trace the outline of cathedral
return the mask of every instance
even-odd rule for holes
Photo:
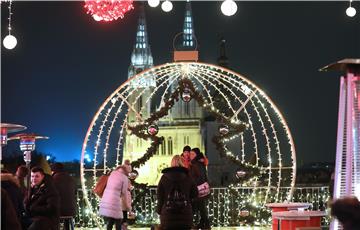
[[[224,185],[227,181],[231,180],[231,172],[235,170],[231,165],[224,164],[224,160],[220,158],[214,145],[211,141],[214,133],[218,132],[217,122],[203,111],[195,100],[185,102],[179,99],[171,109],[168,115],[160,119],[156,124],[160,128],[157,136],[161,136],[165,139],[160,145],[156,154],[152,157],[142,166],[138,169],[139,173],[137,180],[138,183],[146,183],[149,185],[157,185],[160,178],[162,169],[169,167],[173,155],[181,154],[184,146],[188,145],[192,148],[198,147],[202,152],[206,154],[209,160],[208,171],[211,184],[216,185]],[[128,101],[131,108],[128,113],[127,118],[127,124],[132,125],[139,121],[137,116],[141,116],[142,119],[146,119],[160,108],[160,104],[154,101],[147,101],[151,94],[157,86],[157,82],[151,74],[147,78],[143,78],[131,81],[131,87],[133,92]],[[128,72],[128,79],[132,78],[137,74],[145,70],[153,67],[153,59],[149,42],[145,16],[144,6],[141,5],[136,35],[136,41],[131,56],[131,61]],[[181,40],[174,53],[174,61],[177,61],[176,53],[196,51],[196,55],[189,55],[196,58],[189,60],[182,58],[178,59],[181,61],[197,61],[196,38],[194,28],[191,5],[189,1],[185,4],[185,14],[183,26],[183,30],[179,37]],[[132,134],[128,131],[125,136],[124,152],[123,159],[136,160],[143,156],[151,142],[142,139]],[[220,39],[220,55],[217,61],[219,66],[228,67],[228,60],[225,53],[225,39]],[[216,95],[214,95],[215,104],[226,113],[226,108],[224,108],[225,103],[222,101],[216,101]],[[177,84],[175,81],[172,85],[173,90],[177,87]]]
[[[167,116],[160,119],[157,124],[159,128],[158,136],[164,137],[164,141],[159,147],[157,153],[146,162],[146,164],[139,168],[139,176],[136,182],[152,185],[156,185],[160,179],[162,169],[169,167],[173,155],[181,154],[184,146],[198,147],[204,152],[204,130],[202,125],[203,117],[203,112],[196,101],[192,100],[189,102],[185,102],[179,99],[175,104]],[[138,21],[136,40],[131,56],[131,61],[128,72],[128,79],[142,71],[153,67],[153,59],[149,42],[145,16],[144,6],[142,4]],[[158,109],[154,102],[146,103],[147,98],[146,95],[150,95],[156,86],[156,81],[150,77],[136,81],[132,81],[132,85],[134,92],[129,101],[135,111],[144,118],[149,117],[151,113]],[[125,138],[124,159],[136,160],[142,156],[150,144],[150,141],[145,141],[127,132]],[[183,29],[181,46],[180,50],[191,50],[195,49],[194,33],[192,13],[190,2],[186,2],[185,15]],[[126,120],[130,125],[137,121],[135,112],[130,111]],[[135,92],[144,92],[140,98]],[[177,84],[173,82],[174,89]]]

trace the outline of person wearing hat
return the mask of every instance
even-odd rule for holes
[[[187,145],[188,146],[184,146],[183,150],[183,154],[182,152],[181,156],[184,162],[184,167],[189,168],[190,166],[190,160],[191,162],[190,155],[191,147]]]
[[[70,225],[71,217],[75,216],[76,212],[76,185],[74,180],[64,169],[64,165],[61,163],[55,163],[51,165],[52,175],[54,185],[60,196],[60,217],[66,217],[64,223],[65,229],[69,229]]]

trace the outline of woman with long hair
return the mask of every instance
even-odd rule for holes
[[[191,178],[182,157],[176,154],[172,159],[170,168],[165,168],[162,172],[163,174],[159,182],[157,190],[157,197],[158,201],[157,212],[160,216],[160,226],[161,230],[184,230],[191,229],[193,216],[191,203],[193,199],[197,197],[197,188],[194,182]]]

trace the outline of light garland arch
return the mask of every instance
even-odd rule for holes
[[[255,84],[248,79],[230,70],[211,64],[195,62],[175,62],[156,66],[142,72],[127,80],[110,95],[99,108],[90,124],[84,140],[81,156],[81,166],[80,170],[83,193],[88,212],[96,224],[100,227],[103,223],[97,214],[98,202],[91,194],[92,190],[98,178],[121,163],[123,151],[124,137],[127,127],[127,118],[130,111],[135,111],[134,104],[128,99],[136,93],[136,98],[140,97],[145,90],[133,88],[134,82],[140,82],[149,78],[155,79],[156,85],[143,107],[153,99],[158,97],[157,108],[161,107],[163,102],[167,100],[167,96],[172,93],[177,84],[185,79],[191,83],[204,102],[203,108],[227,116],[217,108],[213,95],[217,95],[226,105],[230,114],[228,117],[232,124],[241,124],[245,115],[248,129],[229,138],[220,140],[225,144],[234,139],[240,143],[234,151],[228,150],[226,155],[244,164],[259,169],[261,174],[246,185],[251,186],[255,191],[259,185],[258,181],[262,182],[261,186],[266,187],[265,193],[261,195],[261,201],[253,194],[252,198],[254,203],[263,205],[269,201],[278,201],[285,198],[280,194],[280,187],[289,187],[286,197],[290,202],[292,196],[295,182],[296,168],[296,156],[294,144],[289,128],[282,114],[270,98]],[[251,156],[255,157],[254,163],[247,162]],[[139,123],[145,121],[140,116]],[[275,196],[270,192],[275,190]]]

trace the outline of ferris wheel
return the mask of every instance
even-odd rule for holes
[[[262,202],[266,202],[272,191],[276,191],[274,196],[279,197],[280,187],[289,187],[286,197],[290,201],[295,182],[296,164],[296,155],[293,140],[289,129],[283,116],[271,99],[256,85],[248,79],[230,70],[211,64],[195,62],[175,62],[154,67],[137,74],[117,88],[102,104],[95,115],[89,127],[84,140],[81,157],[81,180],[84,197],[92,215],[96,216],[96,207],[93,206],[89,195],[99,176],[120,164],[123,156],[125,137],[128,127],[129,114],[133,111],[138,119],[138,123],[145,122],[141,115],[137,113],[133,101],[145,94],[146,88],[133,87],[148,82],[154,83],[150,94],[146,94],[146,103],[142,104],[144,108],[155,101],[159,109],[167,101],[172,99],[169,95],[173,95],[180,83],[186,82],[185,86],[191,85],[192,90],[201,100],[201,106],[209,112],[214,112],[226,118],[228,122],[220,131],[221,142],[224,146],[235,138],[238,144],[234,148],[228,147],[225,155],[245,165],[259,169],[259,175],[252,179],[251,184],[246,184],[254,187],[261,186],[267,188]],[[221,134],[226,134],[232,125],[245,124],[245,129],[229,137]],[[187,90],[181,87],[180,93],[185,94]],[[196,95],[190,93],[190,95],[181,95],[184,97]]]

